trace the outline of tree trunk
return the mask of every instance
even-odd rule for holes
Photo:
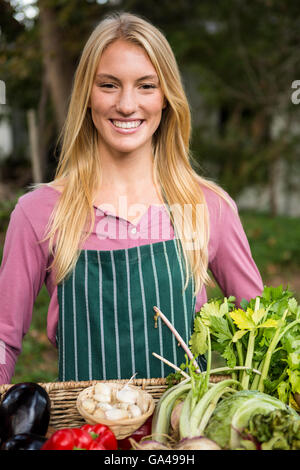
[[[40,157],[39,152],[38,133],[36,119],[36,114],[35,110],[31,109],[27,112],[28,127],[29,133],[30,155],[31,162],[32,168],[32,174],[34,183],[41,183],[43,180]]]
[[[38,107],[37,114],[38,121],[37,125],[38,139],[38,146],[40,163],[42,176],[42,180],[44,181],[47,171],[47,160],[48,136],[47,127],[46,112],[48,97],[48,85],[47,80],[45,72],[42,78],[41,91]]]
[[[62,128],[66,117],[68,102],[72,84],[73,68],[67,53],[63,46],[63,38],[62,32],[56,20],[55,11],[46,0],[40,0],[38,3],[40,11],[40,30],[43,59],[47,80],[50,90],[54,108],[57,123],[59,130]]]

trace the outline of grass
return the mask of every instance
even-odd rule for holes
[[[300,218],[279,217],[273,218],[266,214],[251,212],[241,212],[240,216],[251,247],[253,257],[262,275],[265,284],[274,285],[289,283],[299,302],[300,300],[300,285],[296,281],[300,276]],[[17,362],[14,376],[12,382],[16,383],[25,381],[44,382],[55,381],[58,375],[57,366],[57,350],[49,342],[46,331],[47,313],[49,302],[49,295],[44,285],[35,302],[31,327],[23,341],[23,348]],[[5,233],[9,220],[9,215],[14,206],[15,201],[0,204],[0,218],[2,235],[0,242],[0,261],[2,256],[2,247]],[[207,289],[208,298],[223,295],[218,286]]]
[[[47,336],[46,330],[47,318],[47,314],[49,302],[49,295],[44,284],[36,300],[34,307],[32,321],[30,328],[23,341],[23,346],[22,351],[17,361],[14,375],[12,383],[16,383],[25,381],[42,382],[52,382],[56,380],[58,376],[57,359],[57,350],[50,342]]]

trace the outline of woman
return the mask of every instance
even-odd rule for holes
[[[209,281],[209,268],[225,295],[235,295],[237,302],[261,294],[262,281],[254,261],[233,200],[216,184],[201,177],[192,169],[189,147],[191,129],[190,112],[173,52],[163,34],[147,21],[129,13],[121,13],[105,18],[95,29],[86,43],[76,73],[67,118],[63,132],[60,159],[54,181],[34,188],[18,200],[8,227],[0,276],[1,311],[0,316],[0,338],[5,346],[5,364],[1,365],[1,383],[11,381],[16,359],[21,349],[22,339],[30,326],[33,304],[44,282],[50,294],[47,328],[49,339],[59,349],[59,380],[121,379],[131,377],[164,377],[172,370],[152,355],[154,351],[179,366],[184,360],[184,353],[167,327],[155,321],[153,307],[157,306],[169,319],[183,338],[188,342],[195,312],[207,301],[205,286]]]

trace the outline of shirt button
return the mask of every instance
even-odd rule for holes
[[[137,230],[135,227],[131,229],[131,233],[134,234],[138,231]]]

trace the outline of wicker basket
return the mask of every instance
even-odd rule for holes
[[[60,429],[66,427],[78,427],[86,423],[86,422],[79,412],[76,405],[78,394],[88,387],[104,381],[95,380],[93,381],[78,381],[39,383],[48,393],[51,401],[51,414],[49,426],[53,430]],[[159,400],[162,395],[167,388],[166,380],[162,378],[154,378],[150,379],[135,379],[131,381],[131,384],[138,387],[152,395],[155,403]],[[0,403],[6,392],[14,384],[8,384],[4,385],[0,385]],[[225,377],[221,376],[215,377],[211,376],[209,380],[212,382],[221,380]],[[108,380],[104,382],[117,382],[124,385],[129,380]]]
[[[86,423],[85,419],[80,414],[76,405],[78,394],[85,389],[102,381],[93,380],[95,381],[82,381],[78,382],[74,381],[64,382],[59,382],[39,383],[48,392],[51,402],[51,414],[49,426],[52,428],[59,429],[66,427],[78,427]],[[167,387],[165,379],[154,378],[156,379],[136,379],[131,381],[132,385],[139,387],[149,393],[153,398],[155,402],[157,402]],[[1,402],[6,392],[13,384],[0,385],[0,402]],[[124,385],[129,380],[108,380],[104,382],[117,382]]]

